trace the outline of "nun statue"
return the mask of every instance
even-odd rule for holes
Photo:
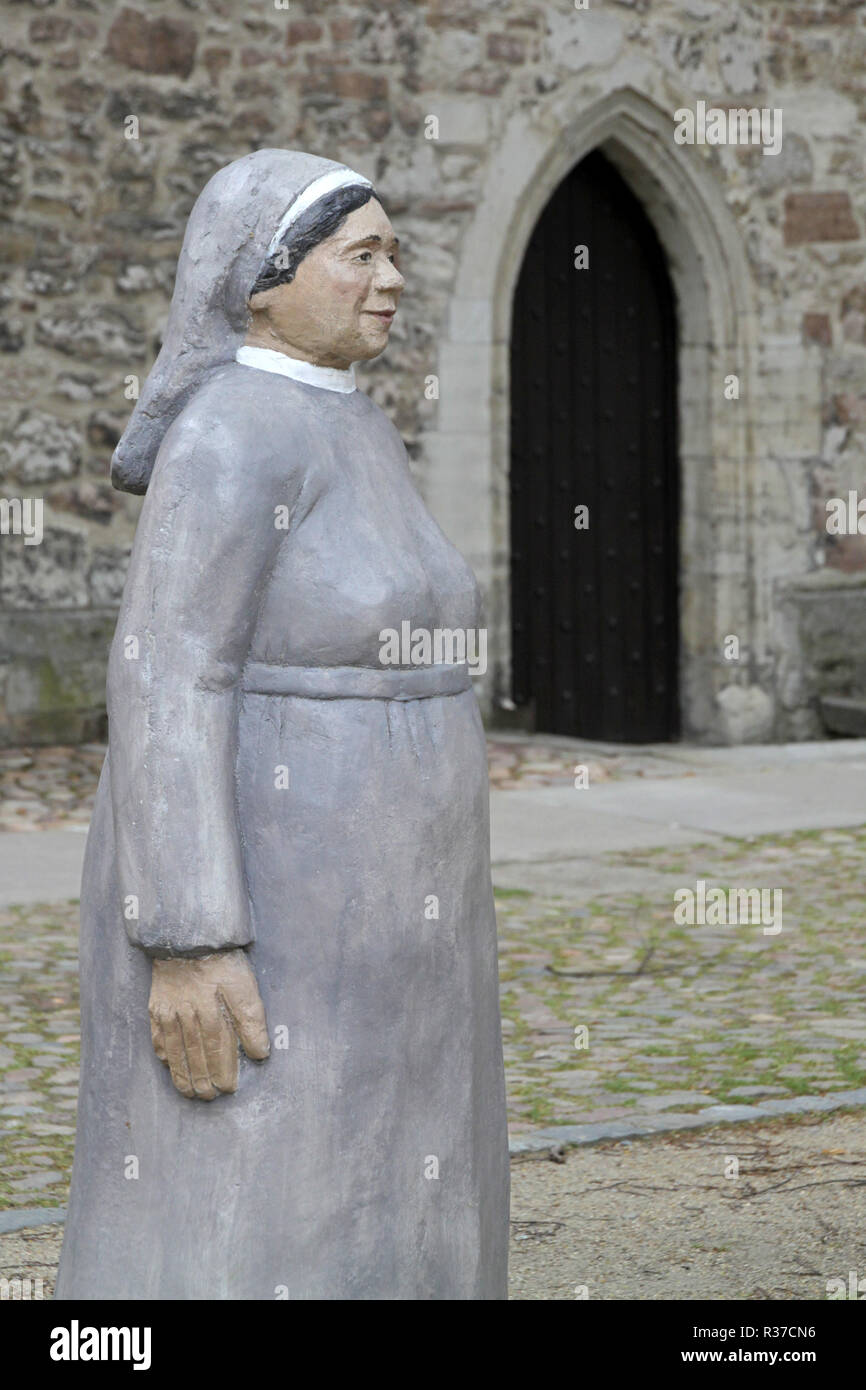
[[[164,344],[111,463],[114,486],[145,496],[108,667],[109,744],[86,849],[81,898],[82,1067],[75,1162],[56,1297],[64,1299],[433,1300],[506,1298],[509,1176],[494,907],[490,879],[486,745],[467,661],[385,662],[383,631],[476,632],[480,617],[477,581],[421,502],[397,430],[355,383],[352,365],[383,352],[403,286],[393,228],[369,181],[344,166],[308,154],[272,149],[240,157],[208,181],[188,220]]]

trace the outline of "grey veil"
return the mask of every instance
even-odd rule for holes
[[[179,260],[163,344],[111,461],[111,481],[116,488],[134,493],[145,493],[161,441],[171,423],[210,370],[231,360],[244,339],[248,317],[247,298],[273,237],[287,209],[306,188],[323,175],[346,168],[333,161],[298,151],[263,149],[241,157],[216,173],[201,192],[190,214]]]

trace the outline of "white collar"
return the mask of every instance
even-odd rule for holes
[[[264,348],[244,345],[236,351],[235,360],[244,365],[283,375],[316,387],[347,394],[356,390],[356,386],[353,365],[346,370],[325,367],[290,357],[282,352]]]

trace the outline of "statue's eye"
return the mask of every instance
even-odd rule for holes
[[[368,249],[360,254],[356,259],[363,262],[369,262],[372,258],[372,254]]]

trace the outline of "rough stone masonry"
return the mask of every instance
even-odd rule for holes
[[[821,736],[818,696],[866,691],[866,536],[826,534],[825,500],[866,486],[866,273],[864,269],[866,12],[859,1],[590,0],[583,10],[566,1],[370,0],[358,5],[321,0],[240,4],[232,0],[155,0],[146,6],[88,0],[16,0],[5,7],[0,75],[3,248],[0,497],[45,499],[43,543],[0,534],[0,741],[84,741],[103,732],[105,662],[139,503],[110,489],[107,460],[158,347],[186,216],[210,173],[236,156],[266,145],[305,148],[345,162],[375,179],[405,242],[408,292],[386,361],[365,370],[362,383],[398,424],[429,504],[474,565],[486,590],[492,650],[484,701],[491,717],[508,692],[506,343],[510,298],[527,236],[559,177],[596,142],[630,175],[667,249],[680,307],[684,510],[683,693],[685,733],[708,742]],[[673,112],[703,100],[709,107],[779,107],[785,115],[782,150],[770,158],[754,145],[675,145]],[[739,376],[739,398],[725,399],[724,379]],[[730,634],[740,637],[736,661],[723,654]]]

